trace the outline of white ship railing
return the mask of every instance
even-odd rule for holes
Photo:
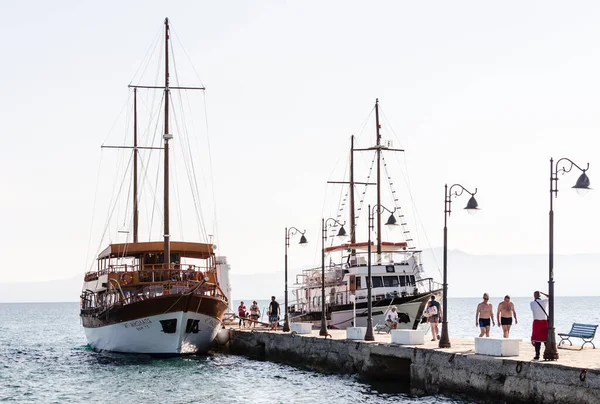
[[[390,291],[390,287],[376,287],[372,288],[372,301],[374,302],[401,297],[415,296],[434,292],[441,289],[442,284],[436,281],[432,278],[427,278],[414,281],[404,286],[400,286],[398,290]],[[362,303],[367,301],[368,288],[357,288],[354,291],[346,290],[333,293],[326,293],[325,298],[325,303],[326,307],[343,305],[351,303],[351,296],[355,296],[357,303]],[[288,305],[290,312],[313,312],[322,310],[321,299],[321,294],[309,299],[304,298],[292,300]],[[310,288],[301,287],[295,290],[303,296],[305,290]],[[311,290],[321,289],[312,287]],[[315,304],[311,299],[315,298]]]

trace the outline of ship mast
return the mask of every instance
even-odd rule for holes
[[[380,129],[379,116],[378,99],[376,99],[375,109],[376,117],[376,142],[377,164],[377,210],[377,250],[378,262],[380,262],[381,250],[381,187],[380,185],[381,181],[380,177],[381,171],[380,163],[381,159],[381,140]],[[369,211],[369,216],[371,213]]]
[[[354,135],[352,135],[351,138],[350,164],[350,182],[349,186],[350,198],[350,230],[351,244],[356,244],[356,239],[355,208],[354,182],[354,162],[353,158],[354,150]],[[352,249],[351,255],[354,256],[356,250]]]
[[[165,18],[165,76],[164,99],[165,103],[164,118],[164,199],[164,255],[163,262],[168,269],[170,265],[170,244],[169,211],[169,139],[173,138],[169,133],[169,22],[168,18]]]
[[[351,136],[350,165],[350,176],[349,181],[329,181],[326,183],[337,184],[349,184],[350,204],[350,230],[351,244],[356,244],[356,223],[355,202],[355,198],[354,191],[355,185],[375,185],[375,183],[365,182],[356,182],[354,179],[354,151],[361,151],[366,149],[354,149],[354,135]],[[351,255],[353,258],[356,254],[356,249],[352,247],[351,251]]]
[[[134,161],[133,174],[133,242],[136,243],[138,242],[138,222],[139,218],[138,205],[138,160],[137,137],[137,88],[134,88],[134,140],[133,157]]]
[[[403,149],[395,149],[381,145],[381,135],[380,131],[381,127],[379,117],[379,102],[376,98],[375,108],[376,126],[376,145],[365,149],[352,149],[355,151],[375,151],[377,158],[377,178],[376,182],[377,188],[377,201],[374,207],[377,215],[377,249],[376,251],[379,264],[381,261],[382,245],[381,218],[381,214],[383,209],[381,203],[381,151],[398,151],[403,152]],[[372,212],[368,212],[369,218]],[[371,229],[368,230],[370,233]]]
[[[139,234],[139,208],[138,185],[138,164],[139,150],[145,149],[154,150],[164,150],[164,160],[164,252],[163,263],[169,266],[170,262],[170,243],[169,210],[169,141],[174,137],[169,132],[169,102],[171,90],[205,90],[205,87],[179,86],[170,87],[169,82],[169,44],[170,36],[169,21],[167,17],[164,22],[165,26],[165,86],[136,85],[130,84],[127,86],[134,89],[134,142],[133,146],[102,145],[101,148],[130,149],[134,149],[133,196],[133,231],[134,233],[133,242],[138,242]],[[137,129],[137,88],[152,89],[159,89],[163,90],[165,95],[164,122],[164,145],[161,147],[149,146],[138,146]]]

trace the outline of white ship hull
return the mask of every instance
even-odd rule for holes
[[[356,317],[355,321],[356,325],[353,325],[354,321],[354,310],[349,310],[335,311],[331,313],[331,319],[327,321],[327,326],[336,329],[345,329],[349,327],[367,327],[367,319],[366,310],[362,309],[356,311]],[[409,318],[399,318],[398,329],[415,329],[415,319],[417,322],[417,328],[420,323],[423,310],[423,304],[419,301],[400,304],[396,305],[398,314],[406,314]],[[388,309],[387,306],[385,308],[373,307],[372,324],[374,326],[385,323],[385,315]],[[314,327],[321,327],[321,320],[313,321]]]
[[[89,343],[94,349],[114,352],[171,355],[191,354],[208,352],[216,335],[221,328],[221,322],[215,318],[203,314],[190,311],[186,312],[179,311],[165,314],[155,315],[124,322],[92,328],[84,327],[85,334]],[[165,333],[160,321],[177,319],[177,325],[174,333]],[[185,330],[189,320],[198,320],[197,330]]]
[[[420,317],[423,311],[423,304],[419,301],[415,301],[396,305],[397,311],[400,317],[398,326],[399,329],[413,329],[415,319],[420,323]],[[328,320],[328,325],[332,326],[336,328],[345,329],[352,326],[353,322],[354,310],[347,310],[345,311],[336,311],[331,313],[331,320]],[[385,324],[385,314],[389,308],[373,307],[372,325]],[[367,321],[366,310],[361,309],[359,312],[357,309],[356,327],[367,327]],[[401,313],[405,313],[408,317],[404,322]]]
[[[427,325],[421,325],[422,315],[432,295],[439,297],[441,290],[436,290],[429,293],[424,293],[419,296],[395,297],[396,298],[373,301],[372,308],[372,325],[385,324],[385,316],[392,307],[396,307],[398,315],[398,329],[417,329],[425,327]],[[328,309],[327,327],[334,329],[345,329],[352,326],[361,327],[367,327],[367,317],[368,311],[366,301],[357,303],[355,310],[353,304],[347,304],[334,306]],[[321,312],[317,306],[315,310],[308,313],[291,313],[291,322],[309,322],[317,327],[321,327]]]

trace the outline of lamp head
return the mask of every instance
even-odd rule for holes
[[[464,208],[469,214],[474,215],[479,210],[477,201],[476,200],[473,195],[472,195],[468,202],[466,207]]]
[[[300,244],[302,246],[306,246],[306,245],[308,242],[305,236],[303,234],[300,239],[299,245]]]
[[[347,234],[343,226],[344,225],[342,225],[337,235],[338,238],[342,239],[346,237],[347,235]]]
[[[397,221],[393,213],[391,213],[385,225],[386,227],[387,225],[390,230],[393,230],[398,226]]]
[[[591,188],[589,187],[590,183],[589,177],[587,175],[584,171],[579,177],[576,183],[572,188],[576,189],[577,193],[581,196],[584,196]]]

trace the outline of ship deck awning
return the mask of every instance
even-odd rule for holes
[[[137,257],[144,254],[153,253],[159,254],[164,252],[164,241],[157,241],[155,242],[145,242],[131,243],[111,244],[98,255],[98,259],[122,257]],[[182,257],[201,259],[206,259],[214,255],[213,244],[174,241],[170,243],[171,249],[171,254],[178,254]]]
[[[325,248],[325,253],[329,253],[338,251],[351,250],[355,250],[368,251],[368,242],[360,242],[358,243],[348,243],[340,245]],[[403,251],[407,249],[407,242],[381,242],[381,248],[382,252],[388,252]],[[371,241],[371,246],[372,250],[376,249],[376,243]]]

